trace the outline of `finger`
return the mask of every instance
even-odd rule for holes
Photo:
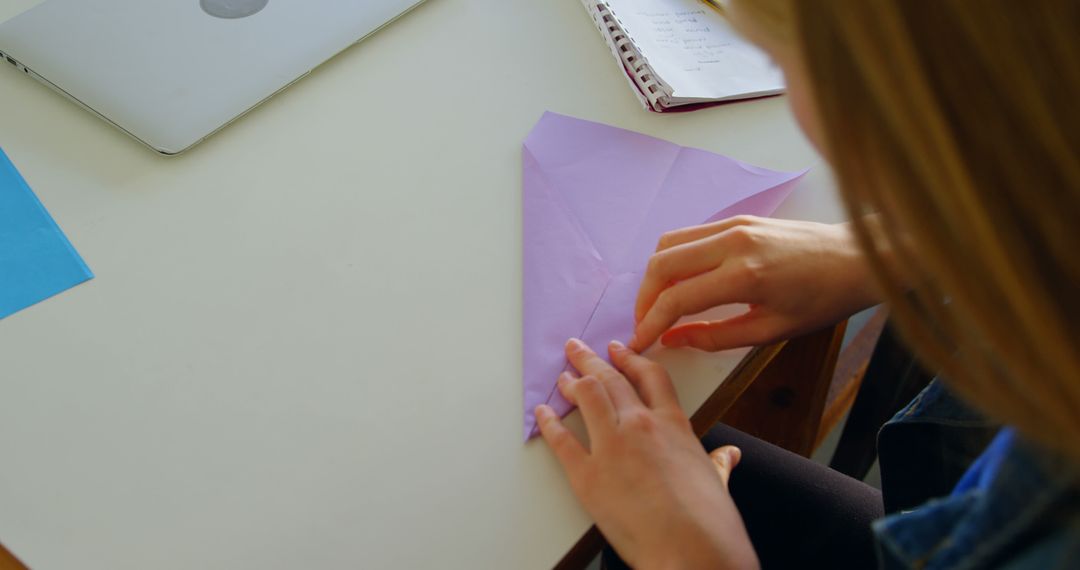
[[[635,302],[635,320],[639,323],[663,290],[672,284],[701,274],[721,266],[728,254],[728,249],[723,246],[724,234],[719,234],[695,241],[668,248],[651,256]]]
[[[623,375],[610,364],[599,356],[583,342],[577,339],[571,339],[566,345],[566,355],[571,364],[582,374],[595,376],[607,392],[616,410],[632,408],[643,405],[633,388]]]
[[[709,454],[718,475],[725,489],[728,485],[731,473],[741,460],[741,450],[737,447],[729,445],[716,449]]]
[[[684,228],[665,233],[659,239],[656,251],[662,251],[666,249],[721,233],[731,228],[743,225],[750,225],[759,222],[758,217],[742,215],[706,224]]]
[[[632,351],[617,341],[609,345],[609,351],[613,362],[624,374],[636,390],[645,405],[653,409],[679,408],[677,394],[666,370],[659,364]]]
[[[645,350],[682,317],[699,313],[710,308],[732,303],[753,303],[757,293],[751,290],[752,280],[746,271],[729,271],[722,267],[707,273],[680,282],[664,290],[638,324],[629,347],[638,352]]]
[[[607,392],[595,376],[587,375],[576,379],[568,373],[564,373],[557,379],[557,385],[562,395],[572,404],[576,405],[581,411],[588,432],[591,438],[595,441],[613,430],[617,423],[617,412]]]
[[[776,340],[779,333],[778,324],[775,319],[763,316],[759,310],[752,310],[739,316],[717,321],[686,323],[674,327],[662,335],[661,342],[664,346],[672,348],[690,347],[705,351],[712,352],[747,346],[757,346],[770,343]]]
[[[541,435],[564,469],[569,474],[574,473],[587,457],[588,453],[573,433],[566,428],[552,408],[546,405],[539,405],[534,411]]]

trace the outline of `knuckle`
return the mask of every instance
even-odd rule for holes
[[[663,253],[656,253],[651,255],[648,261],[646,270],[649,275],[663,275],[667,268],[667,260],[668,256]]]
[[[605,384],[609,384],[618,382],[623,380],[623,375],[613,370],[604,370],[598,375],[601,382]]]
[[[597,377],[593,375],[587,375],[582,377],[575,383],[576,391],[585,394],[596,394],[598,390],[601,390],[602,388]]]
[[[609,390],[615,380],[614,376],[610,373],[606,371],[598,371],[596,374],[597,383],[601,390]]]
[[[730,247],[745,249],[753,246],[757,238],[755,230],[749,225],[739,225],[727,231],[723,237]]]
[[[663,314],[668,315],[681,315],[682,303],[681,299],[670,289],[668,289],[661,293],[658,298],[656,304]]]
[[[747,214],[741,214],[743,215],[738,215],[733,218],[734,222],[739,225],[754,225],[760,221],[759,217]]]
[[[628,428],[638,432],[649,433],[653,432],[657,427],[656,418],[648,411],[644,409],[637,409],[625,412],[621,418],[621,422]]]
[[[663,410],[664,417],[669,421],[683,429],[693,431],[692,423],[682,408],[678,406]]]
[[[667,373],[665,368],[660,364],[651,360],[643,358],[637,362],[637,367],[643,376],[653,381],[667,381]]]
[[[637,357],[631,356],[625,358],[621,364],[620,368],[625,372],[632,372],[635,376],[640,376],[646,373],[647,370],[648,360],[639,356]]]
[[[674,231],[670,231],[661,235],[657,243],[657,251],[670,247],[677,239],[678,233]]]
[[[755,289],[762,285],[764,280],[763,276],[764,268],[760,262],[752,258],[742,258],[733,270],[733,276],[741,285],[749,290]]]

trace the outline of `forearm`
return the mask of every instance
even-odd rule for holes
[[[848,295],[847,304],[849,316],[885,301],[885,296],[875,277],[866,252],[860,244],[855,232],[854,222],[846,222],[835,225],[838,243],[842,244],[838,251],[840,261],[837,268],[843,283],[842,288]],[[885,261],[891,263],[892,256],[888,255]]]

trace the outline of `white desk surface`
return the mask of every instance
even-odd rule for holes
[[[0,542],[37,569],[340,568],[546,568],[558,561],[590,525],[542,442],[521,442],[521,141],[545,109],[613,124],[782,170],[818,166],[777,215],[834,222],[843,218],[820,160],[797,130],[782,98],[738,103],[685,114],[657,115],[643,112],[579,1],[434,0],[332,61],[272,101],[180,158],[164,159],[12,69],[0,69],[0,142],[96,274],[96,279],[0,322]],[[695,410],[746,352],[707,356],[683,351],[658,354],[672,368],[685,407]],[[0,2],[0,20],[15,16],[37,0]]]

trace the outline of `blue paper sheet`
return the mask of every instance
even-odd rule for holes
[[[0,319],[55,295],[92,278],[92,273],[10,161],[0,148]]]

